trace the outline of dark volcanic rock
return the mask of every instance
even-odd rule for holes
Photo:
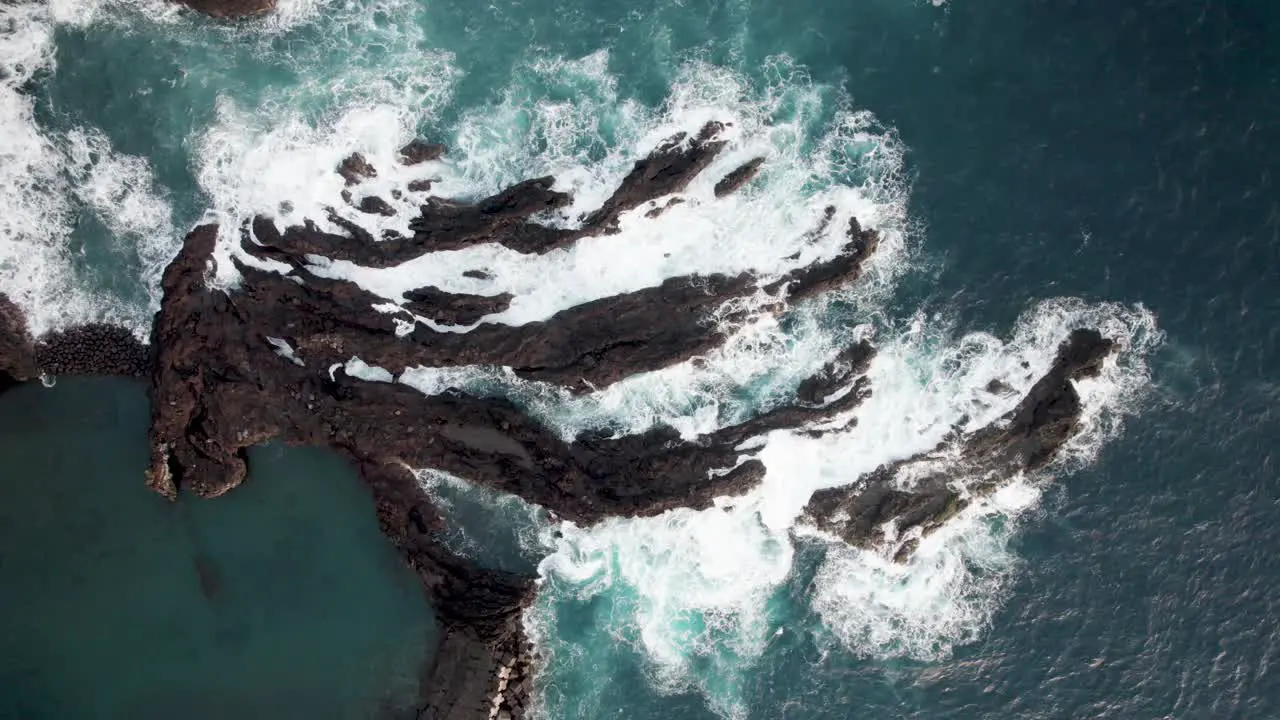
[[[874,230],[862,230],[856,218],[851,218],[846,233],[849,240],[838,256],[830,260],[797,269],[777,281],[765,286],[766,291],[773,293],[785,289],[793,300],[824,293],[845,285],[860,276],[864,263],[878,246],[879,236]],[[823,226],[831,219],[829,212]]]
[[[368,178],[376,177],[377,173],[375,168],[370,164],[362,154],[357,152],[350,155],[341,162],[337,169],[338,174],[342,176],[348,186],[354,185]]]
[[[404,296],[406,300],[405,307],[416,314],[446,325],[473,325],[485,316],[505,311],[509,306],[513,296],[507,293],[490,296],[448,293],[433,286],[429,286],[407,292]]]
[[[415,235],[409,242],[415,243],[426,251],[450,250],[463,248],[483,242],[499,242],[520,251],[521,236],[543,233],[553,236],[568,233],[527,223],[532,215],[567,205],[572,200],[569,195],[552,190],[554,178],[544,177],[522,182],[475,204],[456,203],[431,197],[421,210],[421,215],[409,224]],[[419,252],[408,256],[414,257],[423,253]]]
[[[803,381],[797,391],[797,397],[802,402],[815,405],[823,402],[826,397],[847,385],[856,377],[865,374],[874,355],[874,348],[865,339],[841,351],[835,359],[824,366],[820,373]]]
[[[414,165],[439,159],[446,150],[444,145],[426,142],[419,139],[415,139],[399,150],[401,163],[405,165]]]
[[[383,367],[401,367],[390,348],[415,346],[394,335],[387,317],[348,303],[361,292],[349,283],[307,277],[302,284],[245,267],[241,290],[232,295],[205,286],[203,278],[217,228],[206,226],[194,230],[163,278],[165,297],[154,334],[159,351],[154,378],[152,486],[172,496],[179,480],[203,495],[219,495],[244,480],[244,448],[274,437],[301,444],[328,445],[358,457],[365,464],[438,468],[543,506],[568,519],[590,523],[611,515],[650,515],[680,506],[707,507],[715,496],[745,493],[761,478],[763,466],[734,449],[744,440],[774,428],[821,420],[848,409],[862,394],[854,393],[824,408],[782,408],[690,443],[665,426],[619,439],[590,433],[568,443],[505,400],[449,392],[428,397],[401,384],[366,382],[324,370],[355,355]],[[657,341],[642,342],[636,347],[598,347],[576,335],[607,336],[589,323],[553,325],[534,330],[487,325],[466,334],[433,333],[433,338],[460,337],[457,347],[445,345],[444,353],[514,351],[525,341],[531,357],[557,356],[559,344],[596,361],[605,380],[628,369],[613,356],[625,352],[631,363],[649,363],[648,353],[661,353],[674,321],[660,320]],[[616,339],[655,320],[638,309],[654,305],[628,296],[626,302],[570,310],[609,325]],[[706,288],[676,283],[653,297],[709,298]],[[301,367],[278,356],[268,337],[284,338],[306,365]],[[553,373],[551,365],[519,368],[528,376]],[[627,302],[637,308],[634,322],[628,319]],[[475,335],[487,326],[495,328],[492,335]],[[647,327],[643,336],[653,338],[656,329]]]
[[[646,158],[637,162],[612,196],[596,211],[586,218],[585,225],[607,231],[613,227],[621,214],[658,197],[683,191],[692,180],[712,162],[725,145],[724,141],[716,139],[724,127],[720,122],[709,122],[693,137],[680,133],[664,141]]]
[[[726,338],[714,318],[733,321],[741,316],[722,311],[726,301],[755,293],[761,286],[753,274],[673,277],[654,287],[592,301],[563,310],[547,320],[516,326],[484,324],[466,333],[439,332],[420,324],[404,337],[397,336],[394,317],[371,309],[386,301],[349,282],[317,278],[306,270],[303,255],[331,253],[337,245],[365,257],[399,241],[329,235],[312,230],[282,237],[270,222],[260,217],[252,225],[260,244],[242,243],[246,252],[292,265],[297,284],[271,272],[241,266],[244,288],[237,296],[238,313],[265,327],[288,327],[287,337],[304,355],[328,366],[358,354],[364,361],[397,374],[412,366],[496,365],[510,367],[520,377],[559,384],[579,392],[601,387],[638,373],[655,370],[690,359],[722,344]],[[784,301],[798,302],[856,280],[878,239],[851,219],[843,255],[793,271],[763,287],[780,298],[773,309],[786,308]],[[408,309],[446,323],[451,314],[474,321],[499,306],[483,296],[432,294],[427,289]],[[322,236],[333,239],[333,243],[311,243]]]
[[[409,182],[407,187],[409,191],[416,192],[426,192],[430,190],[432,186],[432,181],[427,179],[417,179]]]
[[[385,216],[392,216],[396,215],[396,211],[391,205],[381,198],[376,196],[365,196],[358,205],[358,209],[367,214],[377,214]]]
[[[276,7],[276,0],[176,0],[181,4],[212,17],[227,19],[239,19],[255,17],[269,12]]]
[[[896,523],[896,538],[887,550],[893,558],[904,562],[914,549],[912,529],[928,535],[969,504],[952,485],[953,480],[968,478],[965,487],[968,497],[988,494],[1017,473],[1039,469],[1048,463],[1077,430],[1082,404],[1071,380],[1094,375],[1114,348],[1113,342],[1091,329],[1076,330],[1063,342],[1049,371],[1032,387],[1015,408],[993,424],[970,434],[956,437],[928,453],[880,468],[855,486],[822,490],[814,494],[804,512],[817,526],[858,547],[874,547],[887,541],[882,528],[889,521]],[[914,478],[909,488],[900,487],[896,480],[904,470]]]
[[[15,385],[35,378],[38,374],[32,338],[28,332],[24,315],[18,307],[12,303],[5,294],[0,293],[0,394]]]
[[[766,158],[758,157],[749,161],[731,172],[718,182],[714,188],[715,197],[723,197],[735,192],[755,178]]]

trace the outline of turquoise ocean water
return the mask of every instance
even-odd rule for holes
[[[660,277],[729,264],[760,269],[828,203],[882,231],[883,249],[860,286],[776,324],[752,324],[702,368],[680,367],[577,399],[491,371],[419,372],[401,379],[429,392],[451,385],[509,394],[564,431],[603,426],[630,432],[664,421],[692,434],[776,401],[851,336],[872,335],[881,350],[857,430],[824,443],[771,436],[764,488],[732,507],[583,529],[558,526],[511,498],[489,498],[449,478],[426,477],[460,524],[451,541],[481,562],[538,572],[543,592],[525,622],[543,652],[542,711],[546,718],[1280,717],[1273,663],[1279,649],[1276,472],[1280,219],[1274,168],[1280,165],[1280,13],[1264,2],[977,0],[664,1],[646,4],[567,1],[285,0],[270,19],[223,26],[155,2],[63,1],[2,6],[1,284],[44,329],[101,317],[145,329],[159,271],[197,220],[313,216],[342,189],[332,167],[358,149],[381,167],[415,134],[450,145],[446,161],[431,168],[443,193],[475,197],[529,176],[552,173],[588,207],[662,136],[713,118],[735,123],[726,163],[765,154],[767,169],[742,199],[688,204],[652,229],[627,229],[607,252],[548,258],[535,268],[493,256],[532,319],[567,297],[587,300],[629,281],[609,267]],[[112,667],[167,668],[179,703],[199,698],[209,664],[280,667],[270,654],[302,658],[268,685],[265,670],[218,676],[242,713],[291,718],[306,696],[253,694],[325,677],[338,717],[361,717],[398,691],[429,614],[377,540],[368,508],[322,455],[262,450],[268,478],[215,503],[167,509],[136,486],[84,503],[135,519],[127,546],[169,557],[88,559],[67,547],[66,568],[105,567],[174,599],[157,621],[205,607],[190,559],[206,554],[225,567],[228,619],[202,618],[166,651],[195,653],[178,665],[132,647]],[[1023,479],[928,542],[912,565],[902,569],[803,533],[794,515],[814,488],[849,483],[876,464],[928,448],[954,423],[1001,411],[978,403],[990,378],[1022,383],[1021,363],[1043,368],[1067,328],[1097,324],[1124,345],[1119,362],[1083,390],[1087,432],[1046,475]],[[108,407],[145,415],[137,390],[61,383],[52,392],[26,387],[3,402],[67,418],[5,446],[6,508],[48,503],[46,475],[73,487],[128,486],[144,437],[105,441],[89,420]],[[90,669],[120,635],[94,635],[133,595],[86,598],[83,631],[69,640],[45,601],[26,600],[14,646],[54,648],[68,664],[35,657],[24,666],[15,713],[116,717],[139,690]],[[5,560],[6,596],[68,600],[69,592],[28,557]],[[252,569],[263,559],[236,544],[260,535],[301,577]],[[237,532],[292,502],[298,523]],[[21,532],[69,536],[52,520]],[[333,490],[299,481],[310,474],[334,476]],[[259,617],[239,592],[262,587]],[[287,550],[317,533],[326,544]]]

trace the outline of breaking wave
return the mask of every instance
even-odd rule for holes
[[[75,127],[63,132],[47,132],[36,120],[35,101],[29,86],[40,74],[54,70],[53,36],[56,24],[81,7],[65,3],[13,3],[0,7],[0,191],[7,201],[0,222],[0,285],[26,313],[34,332],[39,333],[85,321],[108,321],[128,326],[143,336],[149,326],[148,316],[158,305],[158,271],[167,260],[176,233],[165,193],[155,186],[147,160],[115,152],[104,135],[93,128]],[[141,297],[131,297],[130,288],[137,276],[118,286],[93,266],[104,257],[137,269],[150,291]]]

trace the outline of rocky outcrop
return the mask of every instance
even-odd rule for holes
[[[404,307],[416,314],[442,324],[460,326],[473,325],[488,315],[504,312],[508,308],[513,297],[510,293],[502,293],[492,296],[452,293],[445,292],[433,286],[428,286],[404,293],[405,300]]]
[[[716,197],[723,197],[736,192],[755,178],[763,165],[765,158],[757,157],[745,163],[729,173],[715,185],[713,191]]]
[[[38,365],[44,374],[56,376],[85,375],[147,377],[151,365],[150,350],[130,331],[121,327],[104,324],[89,324],[49,333],[39,338],[35,346]]]
[[[711,121],[692,137],[682,132],[666,140],[644,159],[638,161],[609,199],[574,229],[554,228],[529,221],[536,215],[563,209],[573,200],[569,194],[553,190],[554,178],[546,177],[527,180],[474,203],[458,202],[432,197],[421,207],[421,214],[410,222],[411,238],[397,236],[376,240],[357,225],[331,217],[347,234],[326,233],[311,223],[279,230],[268,218],[258,218],[252,224],[255,241],[269,251],[280,251],[296,257],[312,254],[372,267],[391,267],[431,252],[460,249],[493,242],[521,253],[543,253],[570,245],[582,238],[615,232],[621,215],[654,199],[684,190],[715,158],[725,144],[718,136],[725,126]],[[360,154],[355,154],[345,160],[339,171],[350,185],[377,173]],[[401,151],[403,158],[432,159],[440,146],[410,145]],[[430,182],[421,180],[423,184],[409,190],[429,189]]]
[[[397,317],[372,309],[387,302],[350,282],[315,277],[307,268],[304,257],[323,248],[283,240],[261,219],[253,224],[258,243],[246,240],[242,248],[252,255],[289,264],[292,283],[276,273],[239,265],[243,286],[235,301],[238,312],[263,328],[274,328],[306,358],[322,364],[344,363],[353,355],[397,375],[406,368],[481,365],[510,367],[519,377],[558,384],[579,392],[602,387],[630,376],[667,367],[713,350],[725,341],[722,322],[741,319],[743,314],[726,311],[726,301],[763,291],[777,297],[776,310],[855,281],[879,239],[852,219],[847,230],[848,241],[837,257],[797,269],[763,285],[754,274],[687,276],[666,279],[661,285],[575,305],[545,320],[514,327],[489,322],[464,333],[437,331],[422,323],[398,334]],[[432,287],[407,293],[404,309],[424,318],[450,325],[475,323],[506,306],[510,297],[450,294]],[[527,207],[541,203],[549,183],[523,183],[505,192],[504,208],[523,208],[511,216],[483,212],[485,229],[476,236],[476,219],[438,231],[453,239],[481,237],[500,243],[507,235],[491,236],[498,224],[517,237],[533,226],[523,221]],[[393,242],[345,238],[349,255],[367,258]],[[457,248],[456,242],[440,241],[447,249]]]
[[[951,439],[928,453],[880,468],[854,486],[816,491],[804,512],[813,524],[854,546],[880,549],[900,562],[909,558],[921,537],[935,531],[969,504],[972,498],[988,494],[1019,473],[1037,470],[1049,462],[1078,430],[1082,408],[1073,380],[1096,375],[1103,361],[1112,353],[1115,344],[1094,330],[1077,329],[1062,343],[1048,372],[1036,382],[1013,410],[987,427],[968,434],[956,433]],[[955,483],[964,480],[963,489]]]
[[[420,139],[415,139],[400,149],[399,153],[401,163],[410,166],[436,160],[443,156],[446,149],[444,145],[426,142]]]
[[[802,381],[797,390],[797,397],[801,402],[814,405],[822,403],[826,398],[859,377],[865,374],[874,355],[874,349],[868,341],[863,340],[841,351],[835,359],[825,364],[819,373]]]
[[[10,301],[6,294],[0,293],[0,394],[15,385],[34,378],[38,375],[32,338],[27,329],[25,318],[19,308]]]
[[[222,19],[242,19],[256,17],[272,11],[276,6],[278,0],[176,0],[181,4],[209,16]]]
[[[672,136],[634,166],[608,200],[573,228],[541,226],[536,217],[568,208],[573,200],[548,177],[525,181],[474,203],[428,198],[410,224],[412,235],[376,237],[336,211],[328,218],[341,232],[322,231],[313,221],[281,230],[261,216],[241,230],[241,251],[280,265],[280,272],[232,258],[242,279],[233,291],[210,285],[219,228],[210,224],[194,228],[162,277],[163,298],[147,349],[125,331],[95,324],[31,340],[17,310],[0,295],[0,387],[48,372],[151,375],[150,487],[172,499],[181,487],[212,498],[237,487],[247,476],[247,448],[271,439],[330,448],[348,458],[371,489],[380,528],[422,580],[442,626],[443,641],[425,680],[421,718],[521,718],[529,704],[533,661],[518,622],[533,593],[532,579],[482,569],[446,550],[436,537],[444,522],[411,468],[435,468],[543,507],[561,518],[587,525],[614,516],[651,516],[676,508],[708,509],[717,497],[741,495],[758,486],[766,469],[756,454],[764,435],[783,428],[813,436],[848,429],[871,389],[866,375],[875,351],[866,340],[845,348],[797,388],[796,396],[727,427],[691,439],[662,424],[634,436],[600,429],[565,438],[507,399],[452,390],[428,396],[401,383],[358,379],[345,371],[353,357],[396,375],[414,367],[503,366],[519,377],[584,392],[707,354],[726,341],[726,328],[747,318],[746,305],[775,312],[854,282],[876,249],[880,237],[850,218],[839,253],[776,277],[744,273],[680,276],[650,287],[569,307],[542,321],[512,326],[485,320],[511,306],[514,296],[453,293],[428,285],[408,292],[386,313],[387,300],[347,281],[317,276],[310,254],[381,269],[433,252],[495,244],[528,255],[615,233],[627,212],[649,208],[624,222],[642,222],[661,213],[722,152],[724,125],[709,122],[697,134]],[[804,510],[809,522],[847,542],[906,560],[921,538],[1014,473],[1043,467],[1076,432],[1081,410],[1073,381],[1096,372],[1113,345],[1094,331],[1080,330],[1063,343],[1051,368],[1002,420],[976,432],[955,434],[932,452],[878,469],[855,486],[819,491]],[[715,196],[729,195],[751,181],[764,161],[756,158],[729,173],[715,186]],[[355,153],[337,168],[349,186],[377,175],[366,159]],[[415,141],[400,151],[404,165],[435,161],[444,148]],[[829,235],[838,214],[831,206],[805,238]],[[375,214],[395,209],[377,198],[363,197],[355,207]],[[491,280],[490,270],[467,270],[469,279]],[[217,592],[216,578],[209,577],[204,591]]]
[[[339,364],[352,357],[388,359],[387,344],[412,345],[387,326],[368,326],[359,312],[344,316],[350,283],[309,289],[311,278],[299,285],[271,272],[259,277],[248,267],[239,291],[231,295],[205,285],[204,278],[216,237],[216,226],[204,226],[193,231],[163,278],[165,296],[153,335],[159,351],[154,377],[152,485],[170,496],[180,481],[202,495],[215,496],[239,484],[245,478],[245,448],[276,436],[293,443],[331,446],[369,463],[438,468],[546,507],[567,519],[590,523],[612,515],[650,515],[680,506],[705,507],[718,495],[741,494],[758,482],[764,468],[735,449],[742,441],[788,424],[811,422],[847,411],[859,393],[820,407],[783,407],[690,443],[666,426],[638,435],[615,437],[600,433],[586,434],[568,442],[503,398],[479,398],[453,391],[429,397],[398,383],[367,382],[347,376]],[[622,361],[607,353],[599,356],[600,377],[607,379],[634,366],[636,356],[659,351],[664,323],[680,326],[663,302],[683,289],[672,288],[634,302],[635,312],[652,305],[644,320],[660,327],[652,348],[643,343]],[[495,326],[494,335],[451,334],[479,345],[502,346],[505,332],[534,343],[572,344],[578,341],[551,322],[539,330]],[[302,366],[280,357],[271,337],[288,341]],[[600,314],[613,328],[630,326],[615,304],[610,315]]]
[[[349,186],[359,184],[362,180],[377,177],[377,171],[362,154],[357,152],[345,158],[339,165],[337,169],[338,174],[343,177],[345,184]]]
[[[612,196],[597,210],[589,215],[585,222],[586,226],[605,232],[613,231],[620,215],[656,198],[680,192],[715,159],[726,143],[718,138],[726,125],[715,121],[707,122],[693,137],[681,132],[665,140],[646,158],[637,162]]]

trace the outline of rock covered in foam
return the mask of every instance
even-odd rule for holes
[[[878,548],[899,562],[907,561],[922,537],[938,529],[967,506],[973,498],[989,494],[1019,473],[1037,470],[1051,461],[1078,430],[1083,407],[1073,381],[1095,375],[1116,346],[1094,329],[1076,329],[1063,341],[1049,370],[1026,393],[1015,408],[990,425],[968,434],[957,434],[930,452],[881,467],[855,486],[826,489],[814,493],[804,512],[816,526],[857,547]],[[963,489],[954,483],[964,479]],[[899,480],[910,476],[909,484]]]
[[[4,294],[0,292],[0,390],[44,375],[57,376],[123,376],[142,377],[148,374],[151,365],[150,350],[126,328],[104,324],[88,324],[51,332],[33,340],[27,330],[24,314]]]
[[[544,253],[568,247],[582,238],[614,233],[621,215],[655,199],[683,191],[717,156],[726,143],[718,137],[726,126],[718,122],[709,122],[696,134],[679,133],[667,139],[636,164],[602,206],[583,219],[581,228],[554,228],[529,221],[534,216],[568,207],[573,197],[553,189],[554,177],[528,179],[477,202],[461,202],[432,197],[421,207],[421,214],[410,222],[411,237],[393,237],[378,241],[362,228],[339,217],[328,218],[346,231],[346,235],[322,231],[312,222],[280,229],[264,216],[253,220],[253,235],[265,251],[278,251],[297,256],[311,254],[371,267],[392,267],[432,252],[456,250],[487,244],[498,244],[523,254]],[[350,186],[377,173],[358,152],[347,158],[338,170]],[[432,151],[411,144],[402,151],[402,157],[429,156]],[[430,181],[418,179],[409,183],[408,189],[419,193],[430,189]]]
[[[714,193],[716,197],[723,197],[736,192],[754,179],[759,172],[765,161],[764,157],[757,157],[743,164],[718,181],[714,187]]]
[[[376,177],[378,172],[361,153],[356,152],[351,154],[341,162],[336,170],[348,186],[355,185],[366,179]]]
[[[445,153],[446,147],[441,144],[429,143],[420,139],[415,139],[400,149],[399,153],[401,163],[410,166],[437,160]]]

